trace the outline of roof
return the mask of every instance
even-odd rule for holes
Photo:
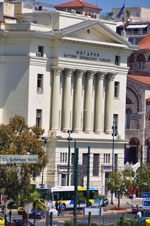
[[[128,74],[128,78],[141,83],[146,85],[150,85],[150,74],[148,75],[144,75],[140,74],[142,75],[132,74]]]
[[[102,9],[96,6],[90,4],[81,0],[75,0],[62,4],[56,5],[55,8],[74,8],[72,7],[77,8],[75,7],[81,8],[85,7],[99,10],[100,12]]]
[[[143,28],[149,27],[148,26],[148,24],[132,24],[134,25],[129,25],[125,28],[130,29]]]
[[[148,34],[137,44],[140,46],[139,50],[148,49],[150,49],[150,34]]]

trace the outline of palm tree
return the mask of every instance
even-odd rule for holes
[[[40,194],[39,193],[35,191],[36,192],[31,193],[31,201],[33,205],[34,215],[34,224],[35,226],[36,218],[36,211],[37,211],[41,210],[46,211],[46,206],[44,200],[40,198]]]

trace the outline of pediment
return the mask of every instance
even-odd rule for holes
[[[110,35],[106,32],[101,29],[99,28],[101,27],[95,26],[87,29],[84,29],[81,31],[75,33],[71,35],[70,36],[70,37],[80,39],[92,41],[108,42],[115,43],[121,43],[115,39],[112,38],[114,37],[110,37]]]
[[[104,23],[97,21],[99,22],[92,22],[88,20],[74,25],[62,30],[63,35],[62,36],[63,39],[87,42],[90,44],[90,43],[103,44],[103,42],[106,46],[107,42],[110,45],[123,47],[132,45],[130,43],[115,32],[108,26],[107,27]]]

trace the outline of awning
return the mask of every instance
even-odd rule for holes
[[[129,25],[125,28],[130,29],[137,29],[144,28],[148,27],[148,23],[147,25],[139,25],[135,24],[137,25]]]

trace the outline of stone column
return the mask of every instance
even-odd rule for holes
[[[106,115],[105,121],[105,125],[106,125],[105,129],[105,133],[110,134],[112,133],[113,119],[113,107],[114,91],[114,82],[115,74],[111,73],[110,72],[107,76],[108,80],[107,88],[106,103],[106,110],[105,117]]]
[[[61,68],[53,67],[52,69],[54,74],[53,79],[53,86],[52,103],[52,128],[50,129],[55,130],[61,129],[59,127],[59,112],[60,110],[59,106],[60,98],[59,94],[60,90],[60,77],[62,69]]]
[[[83,74],[84,72],[80,70],[77,70],[76,73],[76,77],[75,75],[76,80],[75,95],[74,101],[75,99],[74,106],[74,132],[80,132],[81,130],[81,117],[83,109],[82,108],[82,82]]]
[[[72,69],[65,69],[65,77],[64,92],[64,96],[63,111],[63,131],[66,132],[70,129],[70,120],[71,104],[71,78],[73,71]]]
[[[96,133],[100,133],[104,132],[104,78],[106,73],[98,72],[97,77],[97,87],[96,94],[95,111],[95,131]]]
[[[84,113],[85,117],[84,124],[84,131],[87,132],[91,132],[92,130],[92,106],[93,106],[92,102],[93,96],[92,98],[93,94],[93,82],[94,72],[90,71],[88,71],[87,74],[87,83],[86,87],[85,102],[85,107],[84,111],[85,111]]]

